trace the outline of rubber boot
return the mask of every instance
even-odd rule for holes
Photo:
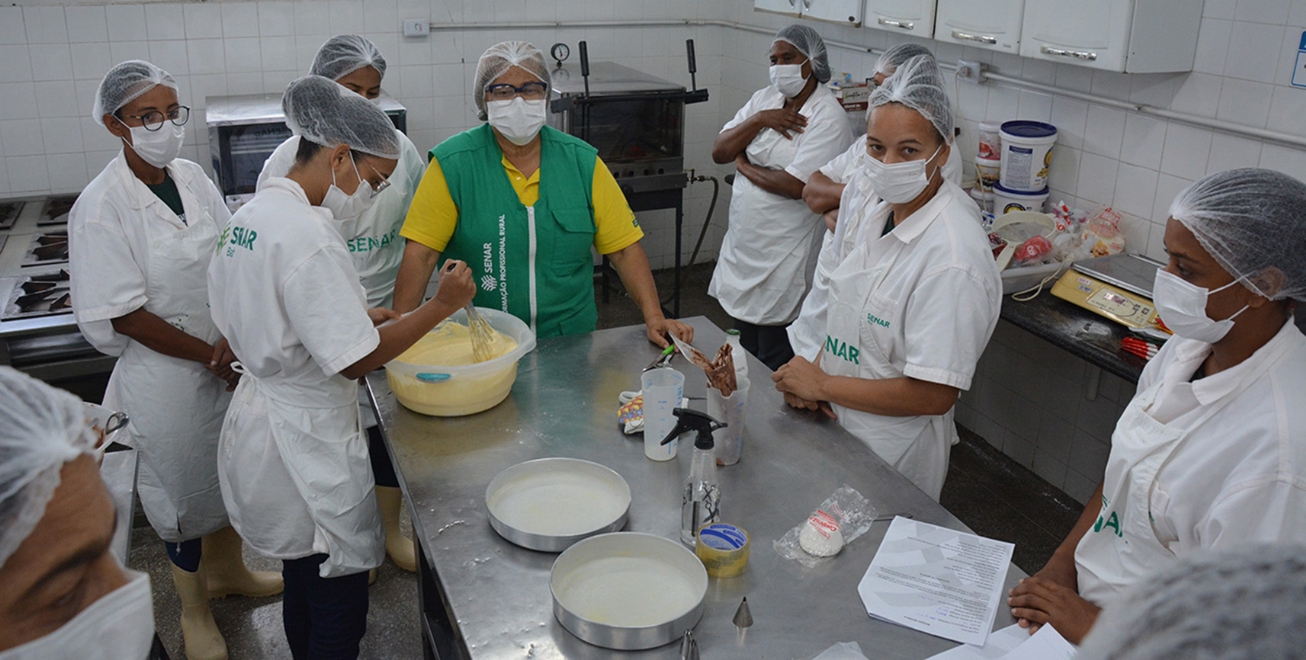
[[[375,492],[382,519],[386,541],[386,551],[393,562],[400,568],[409,572],[416,572],[416,563],[414,543],[401,534],[400,515],[402,503],[402,491],[398,488],[377,486]]]
[[[232,527],[228,526],[202,538],[202,565],[206,568],[208,577],[208,592],[210,598],[222,598],[229,595],[238,595],[250,597],[266,597],[282,593],[284,586],[280,572],[252,572],[245,566],[242,556],[242,540]]]
[[[193,574],[172,565],[173,580],[182,606],[180,623],[183,636],[186,656],[191,660],[226,660],[228,656],[227,646],[214,621],[209,605],[205,568],[202,563],[199,570]]]

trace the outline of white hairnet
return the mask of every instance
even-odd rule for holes
[[[1079,651],[1077,660],[1156,660],[1176,658],[1187,660],[1214,660],[1296,658],[1306,646],[1306,547],[1299,545],[1251,545],[1236,551],[1206,551],[1189,555],[1131,587],[1102,612]]]
[[[783,41],[793,46],[810,60],[812,73],[820,83],[828,82],[831,77],[831,69],[829,64],[827,48],[821,36],[811,27],[795,24],[781,29],[776,35],[772,43]]]
[[[94,441],[86,421],[81,401],[70,393],[57,389],[9,367],[0,367],[0,567],[4,564],[37,525],[60,482],[60,471],[64,464],[93,449]]]
[[[358,35],[339,35],[329,39],[318,49],[310,70],[310,74],[322,76],[333,80],[337,80],[361,68],[369,66],[375,69],[383,78],[386,70],[386,61],[379,49],[370,41]]]
[[[1280,172],[1264,169],[1244,168],[1215,173],[1195,182],[1182,191],[1171,204],[1169,214],[1192,232],[1201,244],[1227,272],[1243,281],[1250,289],[1270,299],[1306,299],[1306,184]]]
[[[551,77],[543,53],[531,43],[520,41],[505,41],[491,46],[479,58],[475,77],[473,98],[478,112],[478,117],[483,121],[487,119],[485,100],[486,88],[511,68],[515,66],[523,69],[545,83],[551,85]]]
[[[945,83],[933,56],[918,55],[899,66],[896,72],[871,93],[869,105],[874,108],[891,103],[897,103],[915,110],[927,119],[949,144],[953,141],[953,116],[950,102],[945,89]]]
[[[912,58],[918,56],[927,56],[934,59],[934,54],[927,48],[921,45],[913,43],[903,43],[891,47],[885,50],[880,56],[875,67],[875,73],[882,74],[887,77],[891,75],[903,64]]]
[[[342,144],[348,145],[351,149],[387,159],[398,159],[400,152],[400,146],[393,123],[380,109],[366,99],[325,77],[310,75],[291,81],[283,96],[282,105],[287,125],[294,134],[317,144],[332,148]]]
[[[104,76],[97,90],[92,116],[97,123],[101,121],[104,115],[115,113],[125,105],[159,85],[163,85],[175,90],[179,89],[175,79],[164,70],[149,62],[141,60],[128,60],[114,66]]]

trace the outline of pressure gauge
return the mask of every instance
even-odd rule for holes
[[[552,57],[556,62],[558,67],[561,67],[563,62],[569,57],[570,53],[569,46],[565,43],[560,42],[554,44],[551,48],[550,53]]]

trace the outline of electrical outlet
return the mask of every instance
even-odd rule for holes
[[[426,20],[414,19],[402,20],[402,32],[404,37],[424,37],[429,36],[430,32],[429,22]]]
[[[976,84],[982,83],[985,79],[986,64],[977,61],[964,59],[958,61],[956,75],[959,79]]]

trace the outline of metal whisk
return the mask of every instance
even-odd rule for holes
[[[494,357],[491,349],[494,339],[494,328],[481,316],[472,303],[468,303],[465,308],[470,332],[474,359],[477,363],[488,361]]]

